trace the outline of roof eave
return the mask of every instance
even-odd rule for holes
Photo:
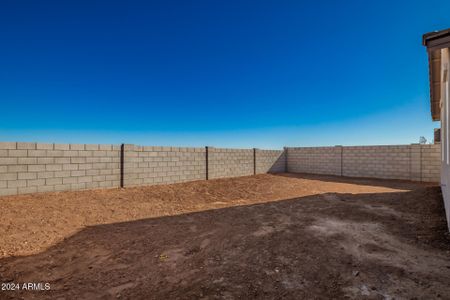
[[[422,44],[427,47],[429,67],[430,95],[431,116],[433,121],[440,121],[440,72],[441,64],[440,49],[446,48],[450,48],[450,28],[445,30],[437,31],[424,34],[422,38]]]

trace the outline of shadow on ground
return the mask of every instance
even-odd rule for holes
[[[323,182],[338,183],[367,186],[374,186],[390,188],[397,189],[405,189],[410,190],[415,189],[417,185],[428,186],[435,186],[439,184],[432,182],[428,183],[415,181],[394,179],[371,178],[363,177],[351,177],[332,175],[309,174],[305,173],[274,173],[272,175],[290,178],[296,178],[300,180],[315,180]]]
[[[24,257],[11,257],[0,260],[1,282],[50,282],[51,291],[0,291],[2,298],[55,299],[233,299],[259,299],[364,298],[373,299],[406,298],[450,298],[450,244],[447,234],[439,187],[417,187],[413,190],[402,192],[355,194],[329,193],[260,204],[230,207],[193,213],[88,227],[41,253]],[[408,183],[388,182],[398,188]]]

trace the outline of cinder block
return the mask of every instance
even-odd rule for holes
[[[63,165],[63,170],[78,170],[78,166],[80,165],[76,164],[63,164],[62,167]]]
[[[106,169],[107,164],[105,163],[95,163],[91,165],[94,167],[92,168],[97,169]]]
[[[0,149],[17,149],[17,143],[15,142],[0,142]]]
[[[37,164],[37,158],[33,157],[26,157],[24,158],[18,158],[18,164],[27,164],[25,165],[32,164]]]
[[[62,184],[62,178],[47,178],[46,181],[46,185],[55,185]]]
[[[54,164],[55,160],[55,158],[51,157],[38,157],[37,159],[37,163],[40,164]]]
[[[99,187],[99,186],[98,182],[90,182],[86,183],[86,188],[89,189],[95,189]]]
[[[54,144],[54,149],[57,150],[70,150],[70,145],[68,144]]]
[[[17,193],[17,188],[6,188],[4,189],[0,189],[0,196],[16,195]]]
[[[96,150],[98,151],[93,151],[93,156],[96,157],[105,157],[107,153],[106,151],[102,150]]]
[[[54,186],[50,186],[44,185],[42,186],[38,186],[37,188],[39,193],[40,192],[53,192],[54,190]]]
[[[95,169],[88,169],[90,170],[86,170],[86,175],[99,175],[100,173],[100,171]]]
[[[18,173],[18,178],[19,180],[24,179],[35,179],[37,178],[37,174],[35,173],[24,172],[22,173]]]
[[[54,191],[66,191],[71,190],[71,184],[63,185],[65,184],[61,184],[59,185],[55,185],[54,187]]]
[[[98,170],[100,175],[107,175],[112,174],[113,170],[111,169],[104,169],[102,170]]]
[[[71,163],[75,163],[79,164],[84,163],[86,162],[86,158],[84,157],[71,157]]]
[[[92,176],[82,176],[78,178],[78,182],[81,183],[88,183],[93,181]]]
[[[63,184],[71,184],[78,183],[78,177],[66,177],[68,178],[63,178]]]
[[[105,175],[95,175],[97,176],[92,176],[92,180],[95,182],[98,182],[105,181],[106,178]]]
[[[114,160],[110,157],[100,157],[99,160],[99,162],[111,162]]]
[[[27,180],[27,186],[41,186],[45,185],[45,179],[37,179],[33,180]]]
[[[71,184],[71,190],[82,190],[86,189],[86,184],[84,183],[77,183],[75,184]]]
[[[89,170],[93,168],[92,164],[82,163],[84,164],[79,164],[78,167],[79,170]]]
[[[127,154],[131,154],[126,152],[128,151],[135,151],[135,145],[133,144],[124,144],[124,148],[126,156]]]
[[[26,172],[27,170],[27,165],[8,165],[8,172]]]
[[[38,173],[38,178],[41,179],[51,178],[54,177],[54,172],[52,171],[47,171],[43,172],[38,172],[37,175]]]
[[[17,190],[19,195],[20,194],[25,194],[32,193],[36,193],[38,190],[37,186],[31,186],[27,187],[19,187]]]
[[[86,151],[78,151],[78,156],[85,158],[87,162],[88,161],[89,163],[89,159],[95,159],[91,156],[93,156],[95,151],[90,151],[84,150]]]
[[[18,160],[18,158],[14,157],[15,158],[9,157],[0,157],[0,165],[12,165],[17,164]]]
[[[71,176],[85,176],[85,170],[74,170],[76,171],[71,171]]]
[[[90,163],[97,162],[101,159],[98,157],[84,157],[86,163]]]
[[[102,145],[101,143],[99,146],[99,150],[112,150],[112,145],[104,144]]]
[[[27,150],[28,152],[28,157],[43,157],[47,156],[46,150]]]
[[[64,151],[62,150],[47,150],[47,156],[52,157],[62,157],[64,153]]]
[[[34,150],[36,149],[36,143],[22,142],[17,142],[17,149]]]
[[[83,144],[70,144],[70,150],[85,150],[85,145]]]
[[[7,182],[8,188],[12,188],[25,187],[27,186],[27,181],[25,180],[12,180]]]
[[[36,143],[36,149],[39,150],[53,150],[54,148],[54,144],[46,143]]]
[[[86,150],[97,150],[99,149],[99,145],[97,144],[86,144],[85,147]]]
[[[66,157],[70,158],[71,157],[75,157],[79,156],[79,152],[83,152],[81,151],[74,150],[70,150],[68,151],[63,151],[62,156],[62,157]]]
[[[70,171],[55,171],[54,173],[54,177],[70,177]]]
[[[121,178],[117,175],[106,175],[105,179],[108,181],[117,181]]]
[[[17,180],[18,176],[17,173],[0,173],[0,180]]]
[[[28,171],[31,172],[38,172],[45,171],[45,165],[28,165]]]
[[[113,187],[114,186],[112,182],[110,181],[104,181],[102,182],[98,182],[99,187],[105,188],[109,187]]]
[[[46,170],[49,171],[61,171],[62,169],[62,165],[58,164],[48,164],[50,165],[46,165]]]
[[[59,164],[70,164],[70,158],[68,157],[56,157],[58,158],[54,158],[54,163]]]

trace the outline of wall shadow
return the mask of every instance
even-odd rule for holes
[[[397,189],[406,189],[411,190],[417,188],[417,186],[429,187],[434,186],[439,186],[439,183],[420,182],[414,181],[394,179],[366,178],[368,177],[351,177],[332,175],[317,174],[301,173],[273,173],[272,175],[282,176],[284,177],[301,179],[302,180],[318,180],[326,182],[337,183],[345,183],[358,185],[371,186],[376,186]]]
[[[353,293],[358,296],[365,291],[358,290],[362,282],[376,288],[367,292],[373,297],[380,296],[382,292],[398,290],[396,296],[409,297],[423,293],[433,298],[438,293],[450,293],[448,285],[450,259],[442,258],[450,248],[450,242],[444,234],[447,230],[440,192],[436,187],[423,187],[405,192],[354,194],[329,193],[265,203],[224,208],[184,214],[88,227],[39,254],[21,257],[8,257],[0,260],[1,282],[50,282],[51,291],[15,292],[1,292],[2,298],[55,299],[62,297],[69,299],[180,299],[209,298],[280,299],[341,298]],[[428,286],[421,286],[421,290],[402,288],[402,282],[427,281]],[[434,267],[433,271],[421,269],[422,263]],[[346,182],[346,178],[338,178],[340,182]],[[354,276],[355,269],[362,275]],[[315,178],[296,174],[302,178]],[[394,183],[384,185],[399,187]]]
[[[283,151],[270,168],[269,167],[268,173],[287,172],[286,165],[287,167],[286,158],[286,151]]]
[[[256,167],[257,174],[262,174],[269,173],[274,174],[272,173],[286,172],[286,152],[284,151],[282,151],[280,155],[272,164],[268,169],[264,169],[262,172],[258,172],[258,167]],[[257,157],[256,162],[257,166],[259,164],[263,164],[265,163],[258,162],[258,155]]]

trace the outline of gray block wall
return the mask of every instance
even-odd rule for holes
[[[206,179],[206,167],[205,148],[160,147],[156,146],[146,146],[124,145],[124,186],[134,186],[167,183],[174,183]]]
[[[119,185],[120,177],[120,146],[111,145],[59,144],[27,143],[18,142],[4,143],[0,144],[0,195],[22,194],[26,193],[85,189],[114,187]]]
[[[288,172],[299,173],[327,174],[330,175],[341,175],[341,171],[342,147],[338,146],[334,147],[291,147],[287,148],[288,153],[287,160]]]
[[[361,177],[391,179],[399,179],[430,182],[440,182],[440,144],[426,145],[412,144],[410,145],[368,146],[359,146],[345,147],[341,146],[329,147],[291,147],[287,148],[287,172],[320,174],[350,176],[348,177]]]
[[[286,166],[286,158],[284,150],[267,150],[255,149],[256,165],[256,174],[273,173],[278,173],[285,172]]]
[[[193,148],[123,145],[123,152],[120,145],[76,144],[56,144],[9,142],[0,142],[0,196],[40,192],[136,186],[242,176],[257,174],[286,172],[322,174],[357,177],[367,177],[393,179],[401,179],[431,182],[440,182],[440,145],[413,145],[334,147],[293,147],[280,150],[208,148]]]
[[[421,153],[420,151],[421,159],[421,181],[432,182],[439,182],[441,173],[441,144],[436,144],[434,145],[421,145]]]
[[[368,146],[344,147],[343,156],[343,175],[353,177],[367,177],[393,179],[411,179],[411,171],[410,167],[411,163],[411,149],[410,145],[403,145],[399,146]]]
[[[212,179],[253,175],[254,173],[254,156],[253,149],[232,149],[208,147],[208,178]]]
[[[207,173],[209,179],[253,175],[257,169],[259,173],[285,172],[282,150],[227,149],[209,147],[208,154],[208,170],[207,170],[206,148],[195,148],[125,145],[121,151],[121,145],[75,144],[55,144],[8,142],[0,142],[0,195],[11,195],[40,192],[77,190],[134,186],[182,182],[207,179]]]

